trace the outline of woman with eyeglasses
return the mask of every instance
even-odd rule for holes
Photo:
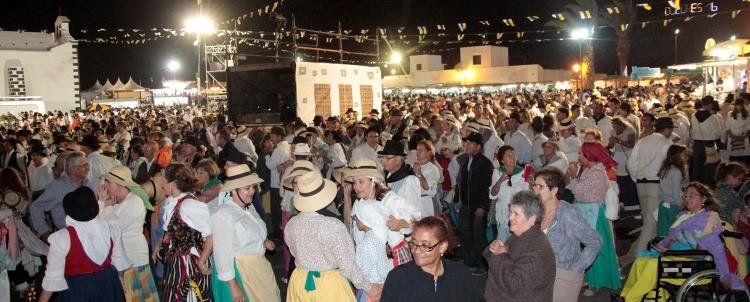
[[[525,190],[529,190],[529,180],[532,173],[531,165],[526,167],[519,165],[514,148],[509,145],[501,146],[497,153],[497,159],[500,163],[497,169],[493,169],[492,180],[492,186],[490,192],[490,200],[496,200],[495,207],[495,219],[497,223],[498,234],[497,239],[502,241],[506,241],[510,235],[510,230],[508,224],[510,198],[517,192]]]
[[[443,260],[444,254],[450,252],[456,247],[458,239],[445,218],[438,216],[429,216],[414,223],[412,236],[409,246],[414,259],[413,261],[395,268],[389,273],[386,279],[380,301],[384,302],[397,301],[446,301],[483,301],[480,292],[469,271],[465,266],[452,262]]]
[[[602,242],[601,248],[593,264],[586,271],[585,278],[589,288],[584,294],[589,296],[594,294],[590,289],[607,288],[617,291],[621,286],[618,260],[615,252],[612,225],[605,214],[606,206],[604,201],[611,184],[615,186],[617,163],[609,154],[608,150],[600,144],[587,142],[582,145],[578,163],[571,168],[571,180],[568,187],[576,199],[575,205],[592,228],[596,230]]]
[[[540,196],[545,210],[540,229],[545,232],[554,252],[556,265],[555,278],[553,293],[553,301],[560,302],[577,301],[583,284],[584,272],[594,261],[601,246],[601,241],[598,234],[589,224],[576,207],[560,198],[566,185],[566,177],[558,168],[546,168],[537,172],[534,177],[533,190]]]

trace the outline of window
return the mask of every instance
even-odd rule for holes
[[[315,107],[316,115],[320,115],[324,117],[328,117],[331,116],[330,84],[314,84]]]
[[[353,98],[352,85],[347,85],[339,84],[339,116],[342,116],[346,112],[348,108],[353,108]]]
[[[473,55],[473,65],[479,65],[483,64],[481,62],[481,55]]]
[[[416,64],[416,70],[418,71],[422,70],[422,64]]]
[[[373,90],[371,85],[360,85],[360,93],[362,114],[364,115],[370,113],[371,109],[373,109]]]

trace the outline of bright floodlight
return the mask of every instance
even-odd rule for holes
[[[196,16],[188,19],[185,23],[185,30],[190,33],[211,33],[215,31],[215,26],[213,21],[208,18],[204,16]]]
[[[390,71],[391,76],[392,75],[396,75],[397,71],[396,70],[392,68]]]
[[[580,28],[573,30],[571,33],[571,38],[577,40],[586,39],[590,38],[591,34],[591,32],[586,28]]]
[[[675,29],[674,34],[677,35],[680,33],[680,29]]]
[[[576,63],[572,66],[573,73],[574,72],[579,72],[581,68],[580,64]]]
[[[390,59],[390,63],[396,64],[400,63],[402,59],[402,55],[398,52],[395,52],[395,51],[391,53]]]
[[[736,40],[736,35],[732,35],[730,39],[732,40]]]
[[[172,60],[168,62],[167,67],[170,71],[174,72],[180,69],[180,63],[174,60]]]

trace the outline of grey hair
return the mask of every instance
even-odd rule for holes
[[[536,215],[535,225],[541,225],[541,222],[544,216],[544,208],[541,199],[539,195],[529,190],[525,190],[518,192],[512,196],[510,202],[510,206],[515,205],[519,207],[523,210],[524,215],[528,218],[532,216]]]
[[[67,174],[69,166],[70,167],[75,166],[77,165],[79,160],[84,159],[85,161],[86,156],[84,152],[78,151],[70,151],[66,158],[64,170]]]

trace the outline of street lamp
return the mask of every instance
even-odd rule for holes
[[[178,61],[174,60],[170,60],[167,64],[167,69],[171,71],[173,75],[173,80],[174,82],[176,78],[175,74],[180,68],[180,64]]]
[[[576,28],[571,33],[571,39],[579,41],[579,63],[580,61],[579,70],[580,70],[579,77],[580,82],[579,87],[579,101],[583,103],[583,96],[584,64],[582,50],[584,40],[590,39],[592,35],[591,31],[587,28]]]
[[[397,51],[393,50],[391,53],[389,62],[392,64],[397,64],[404,75],[406,74],[406,72],[403,66],[402,61],[403,57],[401,53]]]
[[[730,40],[736,40],[736,35],[732,35],[730,38]]]
[[[189,33],[196,33],[196,40],[194,44],[197,48],[198,57],[196,74],[197,86],[198,94],[201,90],[201,78],[200,76],[201,68],[202,44],[201,36],[202,34],[206,35],[214,33],[216,30],[215,23],[211,19],[207,17],[202,15],[198,15],[187,19],[185,22],[185,31]]]
[[[680,34],[680,30],[679,28],[674,30],[674,64],[677,64],[678,48],[678,35]]]

